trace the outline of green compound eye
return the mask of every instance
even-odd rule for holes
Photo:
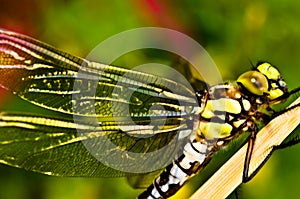
[[[239,76],[239,77],[237,80],[237,82],[239,82],[250,92],[256,95],[262,95],[267,92],[268,92],[268,81],[266,77],[264,75],[257,71],[248,71]]]

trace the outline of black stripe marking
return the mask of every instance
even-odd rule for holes
[[[190,176],[195,173],[195,166],[198,164],[200,163],[196,161],[193,162],[190,162],[191,167],[189,168],[191,169],[184,169],[180,164],[181,160],[185,158],[185,157],[184,153],[180,158],[177,159],[179,160],[174,161],[175,163],[179,168],[180,169],[187,175]]]
[[[197,143],[198,142],[194,139],[191,143],[190,141],[190,144],[193,150],[198,153],[201,154],[203,154],[197,149],[196,149],[194,145],[193,144],[193,143]]]

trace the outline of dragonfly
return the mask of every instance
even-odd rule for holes
[[[159,173],[146,189],[136,198],[143,199],[151,199],[168,198],[175,194],[187,181],[206,167],[215,153],[246,132],[250,132],[249,143],[244,165],[243,181],[247,183],[257,172],[249,173],[251,155],[260,123],[267,124],[276,113],[271,106],[282,102],[300,90],[299,88],[289,91],[283,78],[276,67],[267,62],[260,62],[249,71],[239,76],[235,82],[227,82],[211,86],[202,86],[202,89],[195,91],[190,87],[173,80],[152,74],[94,62],[61,51],[49,45],[18,33],[0,29],[0,85],[21,98],[35,105],[61,113],[63,117],[28,113],[0,112],[0,163],[52,176],[119,177],[139,177],[150,176],[154,173]],[[132,171],[148,165],[152,170],[148,173],[142,174]],[[139,164],[134,166],[135,154],[139,154]],[[150,155],[159,150],[163,150],[159,157]],[[105,161],[109,159],[119,159],[111,165]]]

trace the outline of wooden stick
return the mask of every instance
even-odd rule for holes
[[[299,106],[275,118],[258,133],[256,138],[251,160],[250,166],[249,175],[258,167],[269,153],[272,150],[273,146],[280,145],[285,138],[299,125],[300,121],[300,108]],[[242,182],[242,176],[244,164],[245,157],[247,149],[248,143],[246,143],[243,147],[232,156],[217,172],[196,191],[190,199],[209,198],[217,198],[215,199],[225,198],[231,194]],[[300,97],[290,105],[291,106],[295,105],[300,103]]]

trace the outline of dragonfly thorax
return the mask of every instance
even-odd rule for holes
[[[253,108],[249,100],[245,98],[244,94],[240,90],[238,84],[227,83],[217,85],[210,88],[207,94],[205,106],[200,114],[200,120],[199,125],[197,129],[197,134],[201,137],[206,140],[210,140],[229,139],[235,136],[236,133],[247,129],[247,121],[249,117],[249,113]]]

